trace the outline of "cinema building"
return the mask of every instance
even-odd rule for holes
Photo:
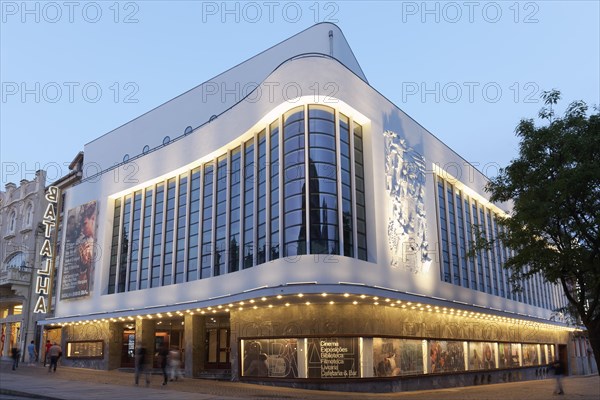
[[[338,26],[317,24],[85,145],[84,180],[66,191],[64,208],[66,214],[55,317],[45,320],[45,329],[62,341],[66,365],[100,369],[133,368],[135,347],[142,346],[155,352],[162,346],[180,351],[187,377],[220,376],[238,380],[334,389],[390,391],[530,379],[538,375],[547,361],[560,357],[566,361],[573,348],[574,330],[561,323],[553,310],[565,304],[559,289],[537,276],[523,283],[525,291],[514,293],[503,263],[511,253],[500,246],[466,257],[476,224],[489,239],[499,235],[498,217],[508,211],[507,204],[490,204],[483,189],[486,177],[370,86]]]

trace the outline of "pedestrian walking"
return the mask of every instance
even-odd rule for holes
[[[560,360],[556,360],[552,366],[553,371],[554,369],[555,379],[556,377],[554,394],[560,395],[564,395],[564,389],[563,391],[562,381],[564,374],[564,368],[563,364]]]
[[[135,385],[139,385],[139,378],[142,373],[145,374],[146,386],[149,386],[150,382],[150,373],[148,363],[147,351],[145,347],[139,347],[136,352],[135,361]]]
[[[168,360],[170,376],[170,381],[177,380],[181,377],[183,380],[183,375],[179,365],[181,364],[180,357],[180,351],[176,348],[172,348],[169,353]]]
[[[49,373],[52,369],[54,373],[55,372],[56,372],[57,367],[57,363],[59,359],[62,355],[62,351],[61,347],[56,343],[58,342],[54,342],[54,344],[50,348],[48,352],[50,359],[50,363],[48,371]]]
[[[29,358],[29,365],[35,365],[35,364],[37,357],[37,351],[35,347],[35,343],[32,339],[30,343],[27,347]]]
[[[159,349],[158,353],[157,354],[159,357],[160,365],[163,375],[163,381],[162,385],[167,385],[168,378],[167,371],[167,367],[169,351],[167,347],[163,344]]]
[[[13,361],[12,368],[12,370],[16,370],[18,367],[19,360],[20,356],[20,352],[19,348],[15,345],[11,350],[11,357]]]
[[[52,346],[52,344],[50,340],[47,340],[45,345],[44,362],[43,366],[45,367],[50,361],[49,355],[49,351]]]

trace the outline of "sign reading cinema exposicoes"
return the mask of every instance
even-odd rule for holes
[[[45,211],[42,222],[44,226],[44,240],[39,254],[42,258],[42,268],[38,269],[36,279],[35,292],[37,296],[34,313],[48,313],[48,303],[47,299],[50,294],[54,257],[54,248],[51,241],[51,236],[56,228],[56,207],[59,191],[58,187],[49,186],[45,198],[49,203]]]

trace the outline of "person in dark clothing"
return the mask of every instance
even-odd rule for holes
[[[136,352],[135,361],[135,385],[138,385],[140,376],[143,372],[145,374],[146,386],[149,386],[150,382],[150,372],[148,366],[147,351],[145,347],[139,347]]]
[[[20,356],[20,352],[19,348],[15,346],[11,350],[11,357],[13,361],[12,368],[12,370],[16,370],[17,367],[18,369],[18,365]]]
[[[563,395],[564,395],[564,393],[562,383],[562,379],[565,373],[563,364],[560,360],[556,360],[552,366],[552,368],[554,371],[556,382],[554,394]]]
[[[162,385],[166,385],[168,380],[167,369],[168,356],[169,352],[168,348],[164,345],[162,346],[161,346],[157,354],[159,357],[160,365],[163,375],[164,380],[163,381]]]

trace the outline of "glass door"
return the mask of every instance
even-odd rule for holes
[[[216,327],[214,328],[208,328],[206,333],[207,343],[207,368],[224,369],[231,369],[230,358],[230,328],[224,328]]]
[[[131,368],[135,367],[135,330],[126,329],[123,331],[122,340],[121,363],[121,367],[127,368]]]

